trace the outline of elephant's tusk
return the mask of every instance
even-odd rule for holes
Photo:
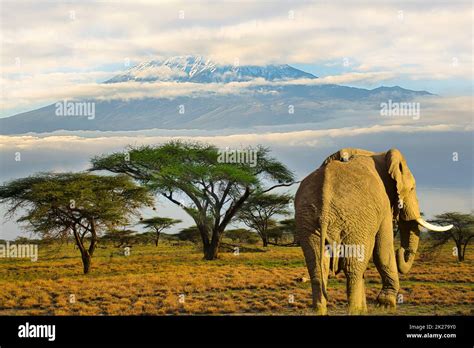
[[[441,226],[437,226],[429,223],[424,220],[420,217],[421,218],[416,219],[417,223],[423,227],[424,227],[432,231],[439,232],[444,232],[450,230],[453,226],[454,225]]]

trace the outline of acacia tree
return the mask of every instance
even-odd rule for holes
[[[242,228],[237,228],[239,229],[235,229],[227,230],[225,232],[225,237],[229,238],[230,239],[234,242],[238,241],[239,243],[243,243],[256,244],[258,241],[258,236],[256,233],[246,229]]]
[[[276,220],[270,219],[268,225],[267,230],[265,231],[267,242],[267,246],[273,238],[273,243],[276,245],[280,244],[279,243],[283,238],[283,231],[282,226],[279,225]]]
[[[163,217],[154,217],[152,218],[144,219],[139,222],[140,224],[144,225],[144,227],[154,232],[155,236],[154,240],[155,242],[155,246],[158,246],[160,235],[162,231],[171,227],[174,225],[183,222],[181,221],[182,220]]]
[[[131,217],[138,214],[140,208],[145,205],[151,205],[153,201],[149,192],[144,188],[137,185],[128,177],[124,175],[114,176],[99,176],[86,173],[44,173],[11,181],[0,187],[0,202],[8,205],[6,217],[11,218],[18,213],[24,214],[16,221],[20,223],[25,222],[33,232],[41,234],[43,238],[63,238],[72,234],[77,246],[81,253],[84,274],[89,273],[93,254],[97,244],[99,235],[106,230],[112,230],[119,226],[126,225]]]
[[[104,236],[101,239],[101,241],[109,241],[115,244],[116,248],[122,248],[125,246],[133,244],[137,242],[137,238],[136,233],[138,232],[130,229],[114,229],[106,232]]]
[[[296,237],[295,230],[296,232],[295,220],[294,218],[290,218],[288,219],[280,220],[279,223],[280,227],[283,231],[284,235],[285,233],[292,236],[292,242],[289,244],[295,245],[299,245],[299,243],[296,239]]]
[[[270,157],[268,148],[260,147],[245,149],[249,152],[255,151],[257,161],[253,163],[227,163],[221,158],[222,151],[210,144],[171,141],[162,145],[152,146],[130,147],[126,151],[92,158],[92,170],[105,170],[115,173],[125,173],[185,211],[194,221],[202,239],[204,258],[208,260],[217,259],[220,242],[225,229],[248,198],[257,193],[267,192],[277,187],[292,185],[294,178],[292,172],[276,159]]]
[[[276,224],[272,219],[273,216],[278,215],[289,215],[290,212],[288,206],[291,200],[290,196],[285,194],[281,195],[277,194],[260,194],[255,195],[244,204],[238,215],[238,219],[250,228],[255,230],[262,240],[264,247],[267,247],[269,240],[268,231],[270,227],[275,228]],[[273,234],[274,238],[278,238],[276,229]]]
[[[474,236],[474,214],[467,214],[456,212],[446,212],[435,216],[430,222],[441,225],[448,224],[452,224],[453,228],[446,232],[442,233],[430,232],[431,238],[435,240],[431,250],[433,250],[447,243],[451,239],[455,242],[457,253],[458,262],[464,261],[466,249],[470,241]]]
[[[183,229],[176,235],[178,239],[178,240],[185,241],[189,241],[195,244],[198,244],[201,239],[200,233],[198,228],[195,226],[190,226],[188,227]]]

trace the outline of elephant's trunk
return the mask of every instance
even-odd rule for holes
[[[401,274],[405,274],[409,272],[412,266],[418,248],[419,240],[419,225],[432,231],[443,232],[450,230],[454,225],[442,226],[437,226],[427,222],[420,217],[413,221],[405,221],[401,219],[399,220],[400,230],[401,246],[397,253],[397,263],[398,269]]]
[[[402,247],[400,247],[397,252],[397,261],[398,271],[402,274],[407,274],[411,269],[415,257],[415,253],[410,251],[411,250],[406,250]]]
[[[419,241],[419,233],[420,233],[417,221],[404,221],[400,219],[399,223],[400,229],[401,246],[397,252],[397,265],[398,269],[401,274],[405,274],[409,272],[413,264],[418,247]]]

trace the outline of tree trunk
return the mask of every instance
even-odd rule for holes
[[[156,235],[155,242],[155,246],[158,246],[160,236],[160,232],[157,232]]]
[[[217,259],[220,242],[220,233],[217,231],[213,231],[212,239],[211,239],[210,243],[204,244],[204,259],[207,260],[213,260]]]
[[[463,249],[462,256],[462,261],[464,261],[466,250],[467,247],[469,243],[470,238],[468,238],[465,242]]]
[[[88,274],[90,270],[91,266],[91,261],[95,248],[97,244],[97,239],[92,237],[91,238],[90,245],[88,250],[85,249],[84,245],[81,245],[81,253],[83,264],[83,268],[84,274]]]
[[[463,244],[460,244],[458,250],[458,260],[459,262],[463,262],[465,258],[465,251],[467,244],[463,246],[461,245]]]
[[[83,270],[84,274],[88,274],[90,270],[91,264],[91,259],[96,247],[97,243],[97,236],[95,228],[95,222],[93,219],[91,222],[91,227],[89,231],[91,232],[90,243],[89,247],[87,250],[84,244],[84,236],[80,236],[79,232],[75,226],[72,228],[76,243],[76,244],[80,251],[83,264]]]
[[[84,274],[88,274],[90,270],[91,262],[91,257],[88,252],[86,252],[82,255],[83,267]]]
[[[73,230],[73,234],[75,238],[77,248],[80,250],[83,264],[83,271],[85,275],[89,272],[91,263],[91,257],[84,245],[82,240],[76,227],[73,227],[72,230]]]
[[[88,253],[91,258],[94,252],[98,241],[95,223],[95,219],[93,217],[90,222],[90,228],[91,238]]]
[[[463,262],[464,260],[464,255],[462,245],[460,242],[456,242],[457,254],[458,260],[459,262]]]
[[[263,244],[264,247],[268,247],[268,237],[266,236],[262,236],[262,240]]]
[[[88,253],[90,257],[92,257],[94,252],[97,245],[97,237],[91,236],[91,239],[89,248]]]
[[[205,246],[204,247],[204,259],[207,260],[213,260],[217,259],[218,255],[218,245],[211,243]]]

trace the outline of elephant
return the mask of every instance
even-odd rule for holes
[[[421,216],[416,191],[415,179],[407,165],[405,158],[399,150],[395,149],[379,153],[353,148],[344,148],[328,157],[319,168],[308,175],[300,184],[294,200],[295,212],[296,237],[302,249],[311,281],[313,307],[317,314],[327,315],[327,278],[343,270],[346,277],[348,308],[349,314],[362,314],[367,312],[364,278],[364,274],[371,256],[382,279],[382,288],[377,298],[378,304],[395,311],[397,294],[399,290],[399,273],[406,274],[411,269],[419,243],[420,226],[440,232],[449,230],[452,226],[435,226],[425,221]],[[394,219],[399,222],[401,247],[395,252],[393,226]],[[340,253],[349,250],[351,246],[356,246],[364,252],[359,255]]]

